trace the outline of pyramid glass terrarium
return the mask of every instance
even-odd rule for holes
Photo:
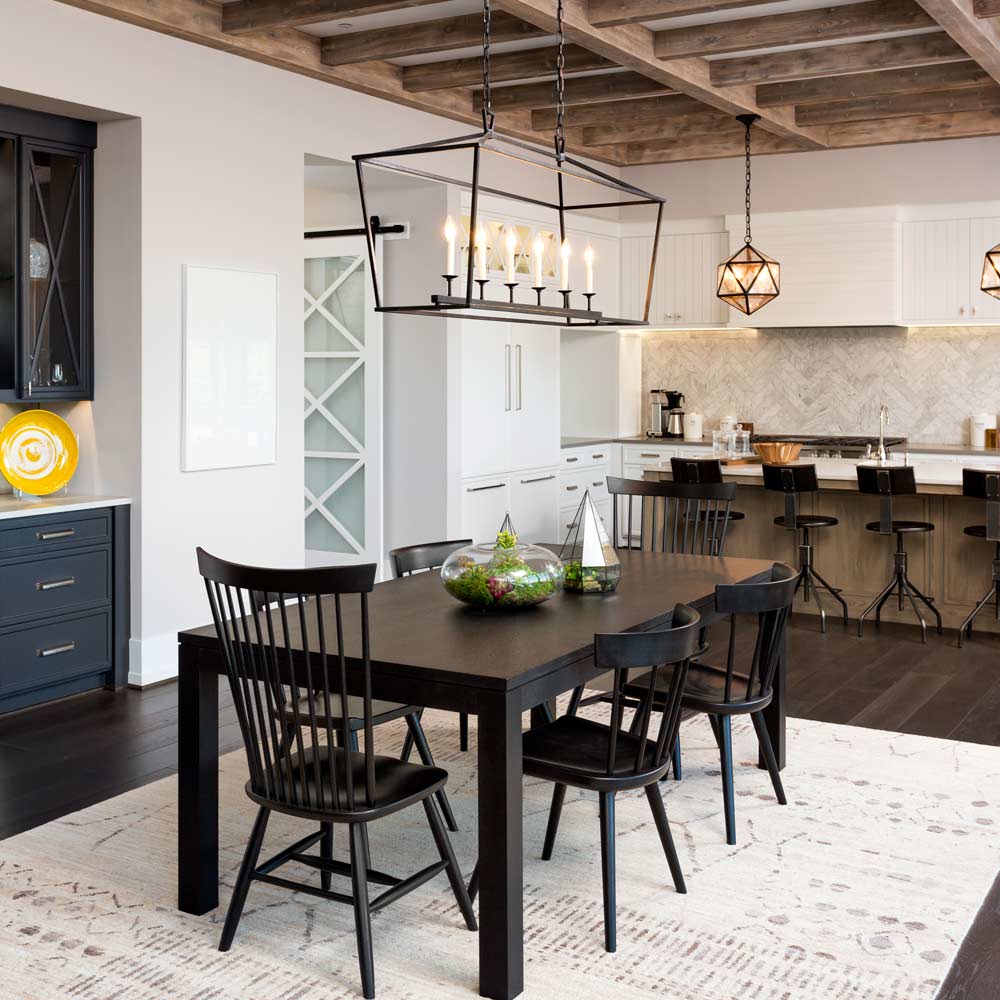
[[[561,559],[565,567],[565,588],[568,592],[591,593],[607,593],[615,590],[621,578],[621,563],[605,529],[604,525],[587,490],[584,495],[560,554]]]
[[[563,587],[564,569],[558,557],[543,547],[519,542],[508,513],[493,543],[467,546],[458,550],[448,557],[441,569],[442,582],[448,593],[458,600],[475,607],[490,610],[526,607],[545,602]]]

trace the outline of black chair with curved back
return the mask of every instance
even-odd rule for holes
[[[963,622],[958,631],[958,646],[963,645],[963,636],[967,633],[971,639],[974,618],[992,602],[996,618],[1000,621],[1000,473],[994,470],[963,468],[963,496],[985,501],[986,523],[964,527],[964,535],[993,542],[995,546],[992,570],[992,586]]]
[[[609,725],[577,716],[582,688],[575,693],[569,712],[552,722],[526,731],[522,738],[524,774],[555,783],[542,856],[546,861],[551,857],[568,786],[599,793],[604,903],[605,949],[610,952],[616,951],[615,801],[616,793],[644,788],[677,893],[685,893],[686,888],[658,785],[669,766],[680,720],[680,702],[689,663],[698,646],[699,614],[691,608],[679,604],[674,610],[671,628],[656,632],[595,635],[595,665],[601,673],[613,671],[615,679]],[[637,709],[629,731],[623,726],[625,680],[629,670],[648,670],[644,687],[636,693]],[[661,710],[659,728],[652,727],[652,715]]]
[[[896,535],[897,544],[894,554],[894,576],[880,593],[861,613],[858,620],[858,635],[862,637],[865,618],[874,610],[876,626],[880,624],[881,609],[895,592],[898,596],[899,611],[904,610],[904,598],[908,600],[920,624],[922,641],[926,644],[927,626],[916,601],[925,605],[936,617],[938,634],[943,634],[942,618],[932,598],[928,598],[917,589],[908,576],[907,554],[904,548],[903,540],[905,535],[924,534],[934,531],[935,525],[930,522],[895,519],[893,515],[893,500],[895,496],[917,494],[913,466],[891,466],[857,465],[857,479],[859,492],[879,497],[880,520],[867,523],[864,530],[885,535]]]
[[[730,618],[730,633],[725,666],[717,666],[700,660],[691,663],[682,699],[683,710],[707,714],[720,751],[727,844],[736,844],[731,721],[734,715],[750,715],[779,804],[787,804],[780,773],[762,712],[770,704],[798,576],[796,570],[777,562],[772,568],[770,581],[718,586],[715,592],[715,612]],[[745,673],[740,671],[736,643],[740,616],[748,617],[756,627],[755,640]],[[648,686],[648,677],[642,676],[624,686],[628,698],[639,699]],[[671,711],[669,692],[664,690],[656,704],[658,709]]]
[[[439,569],[450,555],[459,549],[472,544],[472,539],[463,539],[412,545],[391,550],[388,554],[394,577],[399,578],[421,572]],[[463,752],[468,750],[468,713],[459,713],[460,733],[460,748]],[[408,732],[403,746],[402,760],[408,760],[414,745],[413,733]]]
[[[447,772],[432,766],[414,764],[375,754],[368,597],[374,586],[375,565],[298,569],[270,569],[228,563],[198,548],[198,563],[206,588],[250,769],[245,791],[259,809],[233,891],[219,946],[225,952],[232,945],[251,883],[257,881],[353,906],[364,997],[375,997],[370,915],[445,871],[468,928],[476,930],[475,914],[433,795],[447,784]],[[371,868],[366,839],[367,825],[419,803],[424,809],[440,860],[402,879]],[[272,811],[305,820],[320,828],[259,865],[258,861],[267,825]],[[333,700],[358,697],[361,727],[365,734],[364,752],[355,751],[351,713],[335,712]],[[320,870],[324,877],[322,887],[272,874],[289,861]],[[350,864],[334,861],[326,832],[339,823],[349,829]],[[332,875],[351,878],[351,894],[329,890]],[[344,605],[357,598],[360,628],[351,626]],[[344,636],[346,627],[359,638],[360,653],[348,654]],[[294,713],[296,724],[288,739],[280,721],[286,710]],[[376,899],[368,900],[369,882],[389,887]],[[320,856],[305,852],[322,840]]]
[[[784,501],[784,514],[774,518],[774,525],[796,532],[798,537],[799,579],[796,589],[802,588],[804,601],[808,603],[813,595],[820,614],[821,631],[826,633],[826,613],[820,595],[821,587],[841,605],[844,625],[848,625],[849,615],[847,602],[841,597],[841,589],[831,586],[816,570],[814,565],[810,531],[822,528],[836,526],[840,523],[836,517],[820,514],[803,514],[800,510],[800,495],[807,493],[817,493],[819,488],[815,465],[778,465],[765,463],[762,467],[764,489],[783,494]]]
[[[607,476],[607,485],[613,501],[612,540],[614,547],[682,554],[722,555],[736,488],[735,483],[681,483],[669,481],[633,480]],[[636,527],[639,531],[636,545]]]

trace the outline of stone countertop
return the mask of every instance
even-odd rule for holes
[[[561,448],[588,447],[612,443],[616,441],[615,437],[608,436],[606,437],[561,437]]]
[[[615,443],[637,445],[667,446],[672,447],[686,446],[711,447],[712,443],[711,437],[704,438],[699,441],[646,436],[618,437],[608,435],[604,437],[565,437],[561,439],[562,448],[579,447]],[[893,451],[898,457],[903,450],[920,454],[939,454],[945,456],[983,456],[987,465],[1000,464],[1000,450],[967,445],[935,443],[909,442],[905,447],[897,446]]]
[[[0,499],[0,519],[10,519],[23,517],[65,513],[131,504],[132,500],[127,497],[120,497],[85,495],[76,495],[45,497],[33,499],[18,499],[12,494],[1,494]]]

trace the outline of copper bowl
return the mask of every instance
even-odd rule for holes
[[[782,442],[754,442],[753,447],[764,463],[778,465],[791,464],[797,460],[802,447],[802,443]]]

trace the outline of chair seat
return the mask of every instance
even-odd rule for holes
[[[715,519],[716,515],[713,510],[703,509],[697,514],[686,515],[686,520],[698,520],[703,521]],[[724,511],[719,510],[718,515],[719,520],[727,519],[731,521],[736,521],[745,519],[745,515],[743,512],[730,510],[727,515]]]
[[[376,726],[396,720],[419,711],[417,707],[373,699],[372,704],[372,723]],[[282,709],[276,710],[276,717],[285,719],[286,723],[293,726],[301,722],[308,728],[309,712],[308,695],[302,695],[299,701],[298,709],[299,719],[297,720],[294,705],[290,702]],[[363,698],[356,696],[347,696],[348,726],[351,731],[361,731],[364,727],[364,705]],[[329,697],[330,707],[330,726],[335,729],[342,725],[342,700],[340,695],[331,693]],[[322,730],[327,728],[326,702],[324,694],[316,694],[315,701],[317,717],[317,727]]]
[[[814,528],[839,525],[839,521],[836,517],[817,514],[801,514],[796,517],[796,526],[799,528]],[[786,523],[784,516],[779,516],[774,518],[774,524],[778,526],[785,527]]]
[[[337,786],[335,791],[330,771],[331,757],[325,746],[309,747],[301,754],[293,752],[283,769],[286,779],[291,772],[292,796],[282,795],[280,785],[275,799],[257,795],[247,781],[246,793],[255,802],[279,812],[331,822],[370,821],[398,811],[432,795],[447,783],[448,773],[441,768],[405,762],[393,757],[374,755],[375,807],[366,805],[365,754],[334,748]],[[349,809],[346,788],[343,781],[345,770],[343,759],[344,753],[349,753],[351,776],[353,781],[354,809]],[[298,804],[293,807],[285,804],[289,797]]]
[[[987,538],[987,525],[975,525],[973,526],[969,526],[963,529],[965,534],[973,537],[985,539]]]
[[[725,695],[726,670],[698,661],[691,661],[682,698],[682,706],[688,709],[720,715],[745,714],[760,711],[771,702],[771,694],[753,698],[745,698],[747,676],[734,674],[731,698],[726,702]],[[648,673],[625,685],[625,694],[633,698],[643,698],[648,691]]]
[[[638,737],[622,732],[618,738],[613,776],[609,779],[607,767],[610,727],[584,718],[564,715],[551,723],[525,731],[522,738],[523,768],[525,774],[588,789],[616,788],[620,790],[650,784],[650,774],[655,772],[655,743],[647,740],[638,776],[635,765],[641,742]],[[665,772],[668,761],[659,769]]]
[[[902,520],[893,520],[891,523],[892,527],[890,532],[903,534],[908,533],[921,533],[933,531],[935,527],[932,523],[926,522]],[[865,524],[865,530],[873,532],[880,532],[880,522],[876,521]]]

